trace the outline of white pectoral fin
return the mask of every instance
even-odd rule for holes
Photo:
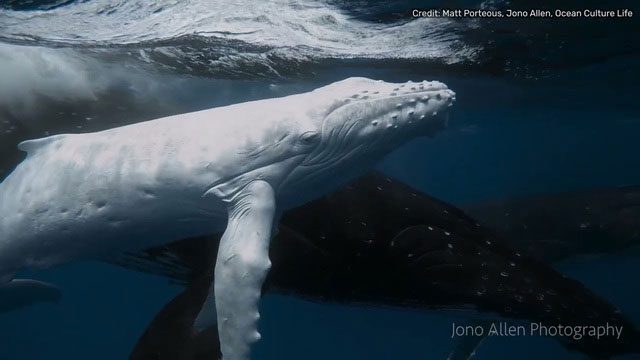
[[[214,276],[214,293],[210,292],[194,325],[198,329],[204,329],[215,322],[210,311],[215,301],[221,350],[224,360],[249,360],[250,345],[261,338],[257,330],[257,321],[259,317],[258,307],[262,286],[270,265],[268,250],[271,237],[275,213],[275,194],[273,188],[265,181],[257,180],[250,183],[234,196],[230,204],[228,224],[219,246]]]

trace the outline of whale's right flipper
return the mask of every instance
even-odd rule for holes
[[[13,310],[31,305],[40,302],[57,302],[61,297],[61,293],[59,289],[53,285],[41,281],[26,279],[14,279],[3,285],[0,285],[0,313],[8,312]]]
[[[250,345],[260,339],[256,324],[259,318],[258,305],[264,281],[271,265],[268,252],[276,211],[274,189],[265,181],[257,180],[248,184],[229,200],[227,227],[220,241],[215,268],[214,283],[194,324],[196,329],[208,329],[216,320],[212,315],[211,309],[216,309],[217,320],[222,354],[225,360],[249,360]]]

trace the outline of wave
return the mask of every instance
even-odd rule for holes
[[[331,3],[318,1],[302,2],[279,0],[266,2],[207,0],[156,1],[140,0],[115,1],[109,0],[93,0],[58,3],[52,8],[23,11],[7,8],[0,10],[0,23],[3,29],[0,41],[20,44],[59,47],[89,48],[94,51],[119,49],[148,62],[156,62],[164,66],[186,70],[215,71],[219,67],[227,70],[232,63],[256,65],[264,72],[277,76],[281,70],[296,64],[305,64],[323,60],[368,59],[387,60],[391,59],[420,60],[450,64],[472,61],[478,49],[460,42],[461,25],[448,19],[419,18],[411,19],[408,14],[401,20],[388,22],[363,20],[358,16]],[[231,74],[242,66],[226,71]]]
[[[301,1],[279,0],[256,2],[248,0],[39,0],[8,0],[0,9],[0,42],[33,46],[72,48],[81,52],[113,60],[132,59],[162,70],[198,76],[224,78],[284,78],[312,74],[320,66],[337,62],[377,64],[413,63],[428,71],[445,69],[450,72],[487,72],[533,78],[553,76],[554,71],[598,63],[614,57],[640,54],[640,45],[624,41],[640,34],[632,20],[599,21],[584,19],[560,20],[528,19],[488,19],[412,18],[409,11],[414,7],[425,6],[422,2],[403,0],[382,1],[367,0],[351,1],[329,0]],[[490,9],[556,8],[552,0],[484,0],[467,6]],[[590,0],[585,2],[568,1],[563,7],[598,6]],[[622,0],[619,7],[632,7],[631,0]]]

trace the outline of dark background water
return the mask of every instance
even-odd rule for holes
[[[364,76],[391,81],[438,79],[448,84],[459,95],[449,129],[435,138],[416,140],[391,155],[380,165],[380,169],[448,202],[463,204],[518,195],[640,183],[638,73],[637,44],[619,32],[606,35],[614,42],[588,50],[578,46],[590,42],[575,32],[563,35],[588,55],[578,57],[564,53],[547,62],[529,61],[518,46],[488,53],[492,59],[509,55],[526,65],[527,71],[516,74],[515,70],[487,71],[495,61],[455,67],[426,65],[419,61],[315,61],[302,75],[283,78],[235,79],[174,71],[156,71],[155,64],[141,65],[125,57],[110,58],[103,52],[86,56],[85,50],[77,51],[86,61],[90,82],[96,83],[104,72],[111,80],[92,98],[53,98],[41,95],[23,111],[4,104],[0,109],[3,131],[0,135],[0,177],[4,177],[22,156],[15,148],[16,142],[50,133],[91,131],[174,113],[308,90],[348,76]],[[154,314],[181,289],[158,277],[136,273],[97,262],[81,262],[43,271],[21,274],[58,284],[65,295],[60,303],[35,306],[0,316],[0,359],[34,360],[39,359],[124,359]],[[263,339],[256,347],[255,359],[444,359],[450,347],[451,323],[466,318],[460,314],[365,308],[311,303],[283,296],[268,296],[263,300],[261,326]],[[640,325],[638,261],[630,256],[618,255],[597,260],[573,259],[557,266],[563,271],[580,280],[617,305]],[[551,339],[528,337],[524,338],[493,338],[485,341],[477,356],[481,359],[580,359]],[[415,4],[397,1],[391,9],[371,1],[342,6],[355,13],[364,8],[371,8],[368,21],[395,21],[402,9]],[[608,50],[629,49],[602,57]],[[64,7],[68,2],[51,2]]]

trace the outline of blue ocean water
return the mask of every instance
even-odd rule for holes
[[[494,68],[496,62],[483,60],[497,50],[490,47],[479,60],[467,54],[478,51],[460,24],[444,25],[443,31],[424,31],[401,46],[386,40],[396,35],[390,28],[430,29],[430,24],[414,24],[401,13],[415,4],[395,1],[392,8],[372,2],[360,2],[355,9],[343,4],[313,3],[320,16],[330,15],[344,27],[322,27],[306,31],[314,41],[305,46],[311,38],[292,36],[281,49],[260,38],[278,37],[283,32],[255,26],[253,37],[227,27],[215,31],[238,32],[233,36],[212,39],[187,38],[191,32],[206,33],[216,29],[186,29],[184,22],[163,30],[171,34],[161,39],[152,26],[128,29],[128,34],[99,32],[108,12],[132,11],[143,5],[122,9],[91,1],[50,1],[36,9],[0,9],[0,24],[7,25],[0,36],[0,97],[0,149],[2,178],[14,167],[20,155],[13,149],[17,141],[61,132],[84,132],[185,111],[304,91],[350,76],[363,76],[393,81],[441,79],[457,92],[458,101],[448,130],[433,139],[416,140],[387,157],[378,168],[430,194],[454,204],[465,204],[498,198],[606,186],[640,184],[638,76],[638,53],[608,55],[609,47],[593,47],[593,60],[575,64],[555,62],[548,69],[514,51],[514,57],[528,66]],[[159,277],[138,273],[97,262],[85,261],[39,272],[19,274],[58,284],[65,295],[59,303],[34,306],[0,316],[0,359],[125,359],[151,319],[181,288]],[[263,300],[260,326],[264,339],[256,346],[255,359],[444,359],[451,347],[451,322],[464,318],[458,314],[318,304],[283,296],[269,295]],[[640,325],[638,262],[632,256],[614,255],[600,260],[572,260],[556,265],[560,270],[582,282],[618,306]],[[478,353],[478,359],[581,359],[582,355],[569,352],[552,339],[527,337],[523,338],[496,338],[485,341]],[[337,36],[352,31],[375,34],[377,30],[386,39],[361,48],[348,42],[327,46],[325,35]],[[52,23],[54,17],[94,16],[100,21],[92,33],[77,23],[64,34],[62,20]],[[156,3],[158,13],[177,11],[176,5]],[[286,8],[289,16],[300,10]],[[130,45],[151,42],[151,46]]]

